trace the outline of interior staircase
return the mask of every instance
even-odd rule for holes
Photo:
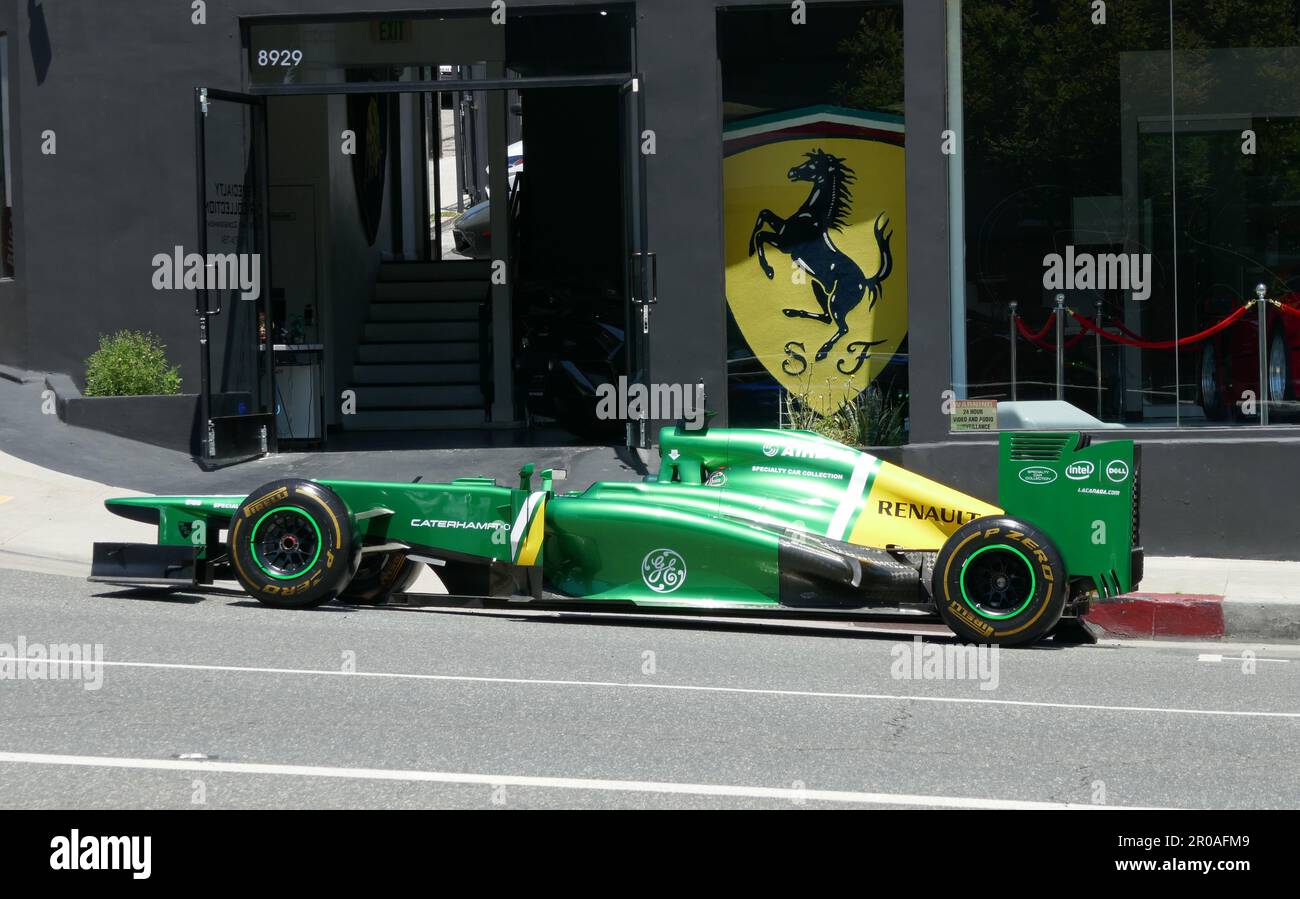
[[[487,421],[483,365],[486,351],[480,330],[487,314],[490,269],[487,260],[425,263],[398,262],[382,264],[370,301],[366,324],[353,367],[350,385],[356,392],[356,413],[342,417],[342,428],[347,431],[444,429],[480,427]]]

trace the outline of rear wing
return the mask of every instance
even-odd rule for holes
[[[1132,440],[1107,440],[1093,444],[1091,437],[1077,432],[1003,432],[1000,436],[999,461],[999,505],[1011,515],[1038,526],[1050,536],[1062,554],[1068,573],[1092,579],[1101,598],[1132,591],[1141,580],[1143,556],[1140,537],[1140,449]]]

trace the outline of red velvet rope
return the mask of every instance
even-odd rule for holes
[[[1022,336],[1032,344],[1044,350],[1055,350],[1055,343],[1047,341],[1045,337],[1055,320],[1056,312],[1053,310],[1042,328],[1037,332],[1031,332],[1018,315],[1015,319],[1017,327]],[[1063,346],[1065,350],[1073,349],[1087,335],[1087,331],[1082,331],[1064,342]]]
[[[1040,330],[1036,332],[1031,332],[1025,324],[1022,318],[1015,316],[1017,328],[1024,337],[1031,342],[1036,343],[1044,338],[1050,329],[1054,320],[1056,314],[1054,309],[1049,315],[1047,320]]]
[[[1248,304],[1237,309],[1217,323],[1195,334],[1174,340],[1160,341],[1151,341],[1120,334],[1113,334],[1106,331],[1094,321],[1072,310],[1069,312],[1085,330],[1098,334],[1111,341],[1145,349],[1171,349],[1197,343],[1225,329],[1242,317],[1251,306]]]
[[[1300,308],[1284,305],[1279,303],[1275,303],[1276,307],[1283,313],[1295,317],[1300,317]]]
[[[1122,333],[1132,338],[1139,340],[1143,339],[1140,334],[1132,330],[1118,320],[1112,320],[1112,326],[1114,327]]]
[[[1084,330],[1063,343],[1064,349],[1071,349],[1090,333],[1094,333],[1114,342],[1145,349],[1171,349],[1197,343],[1208,338],[1230,326],[1243,316],[1256,301],[1251,302],[1237,309],[1220,321],[1198,333],[1174,340],[1158,341],[1147,341],[1118,321],[1112,324],[1122,333],[1116,334],[1110,333],[1091,319],[1067,307],[1068,313],[1076,319]],[[1018,331],[1025,339],[1042,349],[1055,350],[1055,343],[1044,340],[1053,323],[1056,313],[1053,309],[1042,328],[1036,332],[1031,331],[1017,314],[1014,318]],[[1300,318],[1300,309],[1276,304],[1286,314]]]

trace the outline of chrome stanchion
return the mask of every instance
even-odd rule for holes
[[[1010,374],[1011,400],[1015,402],[1018,398],[1017,379],[1017,345],[1018,341],[1017,316],[1018,304],[1015,300],[1009,303],[1010,313],[1010,326],[1009,330],[1010,344]]]
[[[1103,388],[1102,365],[1102,340],[1100,331],[1102,324],[1102,301],[1099,297],[1095,302],[1095,315],[1094,319],[1098,330],[1094,333],[1095,339],[1096,372],[1097,394],[1097,412],[1099,419],[1103,413]]]
[[[1257,285],[1256,289],[1258,321],[1258,357],[1259,379],[1259,395],[1257,400],[1260,414],[1260,425],[1269,425],[1268,372],[1268,349],[1266,317],[1267,313],[1266,288],[1262,283]]]
[[[1064,360],[1063,334],[1064,330],[1064,305],[1065,297],[1064,293],[1057,293],[1056,299],[1056,400],[1063,400]]]

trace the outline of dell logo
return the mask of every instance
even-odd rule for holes
[[[1129,466],[1125,461],[1117,460],[1112,462],[1107,467],[1106,474],[1109,480],[1116,483],[1121,483],[1127,479],[1130,471]]]

